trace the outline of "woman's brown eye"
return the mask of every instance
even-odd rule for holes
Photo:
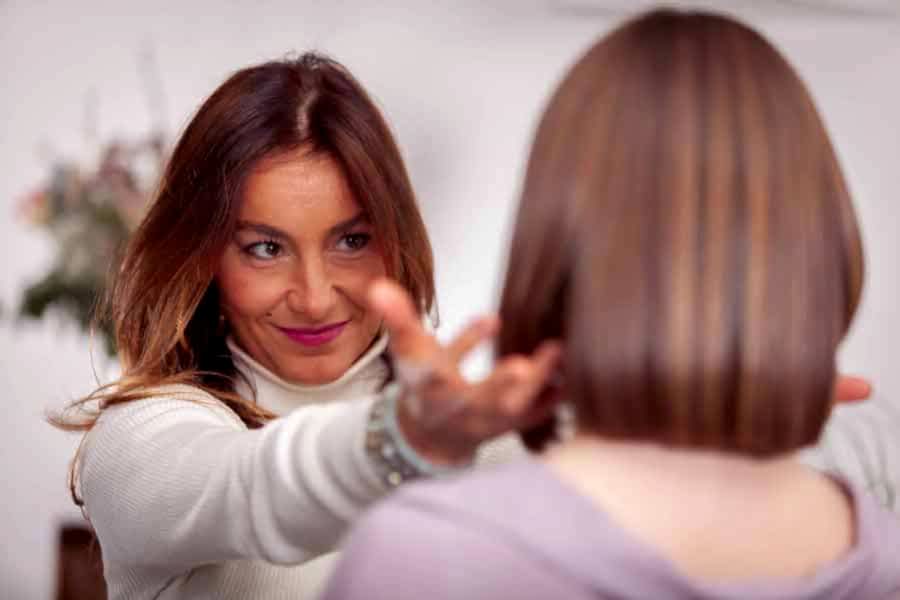
[[[277,257],[281,252],[281,246],[277,242],[271,241],[264,241],[248,245],[244,248],[244,252],[256,258],[263,259],[271,259]]]
[[[343,245],[346,250],[353,251],[358,251],[365,247],[371,241],[371,235],[366,233],[355,233],[343,236],[339,242],[339,246]]]

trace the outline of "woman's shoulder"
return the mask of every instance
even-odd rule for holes
[[[356,568],[371,562],[371,556],[395,556],[426,557],[439,547],[444,566],[469,560],[474,555],[495,554],[511,547],[500,523],[503,504],[508,504],[510,493],[515,493],[515,488],[508,488],[510,475],[521,470],[522,465],[518,464],[479,468],[463,473],[406,484],[369,510],[355,526],[343,549],[343,568],[351,578],[358,576]],[[417,567],[427,571],[433,566],[430,559],[418,559]],[[393,569],[394,565],[381,565]]]
[[[548,500],[548,493],[555,490],[555,486],[549,486],[542,466],[532,459],[524,458],[503,464],[483,466],[454,475],[420,481],[403,487],[372,511],[375,520],[404,520],[416,513],[418,520],[436,523],[443,521],[452,523],[456,527],[466,527],[483,532],[493,527],[504,529],[510,525],[509,521],[518,522],[523,514],[542,514]],[[510,496],[517,498],[514,503],[510,503]]]
[[[104,408],[88,437],[95,437],[102,432],[111,432],[122,429],[132,432],[143,427],[155,428],[163,423],[194,422],[237,429],[247,429],[238,415],[223,402],[207,391],[195,386],[184,384],[173,384],[147,388],[141,391],[138,399],[111,404]]]
[[[104,408],[92,428],[86,433],[78,454],[79,476],[83,489],[96,481],[96,477],[105,478],[112,470],[109,465],[119,465],[126,470],[132,465],[153,460],[157,448],[179,446],[208,430],[231,431],[247,430],[245,426],[236,414],[222,402],[204,390],[193,386],[179,384],[142,389],[140,398],[112,404]]]
[[[842,482],[853,498],[856,516],[856,547],[854,553],[860,561],[866,563],[865,569],[873,586],[891,590],[896,593],[900,593],[900,563],[896,559],[897,548],[900,548],[900,516],[893,512],[881,502],[879,498],[860,485],[844,480]]]
[[[502,465],[477,468],[469,472],[405,485],[371,510],[355,527],[343,550],[343,557],[325,599],[348,597],[400,598],[511,597],[580,597],[573,594],[573,584],[559,575],[559,546],[573,547],[570,552],[588,556],[578,530],[567,526],[568,505],[559,506],[555,497],[559,492],[543,466],[530,458]],[[467,572],[467,577],[459,578],[459,572]]]

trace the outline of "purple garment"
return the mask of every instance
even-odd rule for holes
[[[900,598],[900,520],[863,492],[848,486],[856,508],[858,542],[852,551],[804,580],[711,584],[690,579],[654,549],[638,541],[538,461],[526,460],[457,478],[424,482],[402,489],[363,518],[345,544],[343,556],[324,596],[325,600],[366,599],[416,600],[473,599],[607,599],[611,600],[722,599],[867,600]]]

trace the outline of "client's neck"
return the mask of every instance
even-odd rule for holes
[[[658,443],[628,440],[615,440],[586,433],[577,433],[573,438],[550,448],[545,455],[547,461],[561,460],[594,471],[601,468],[606,472],[621,470],[633,476],[648,472],[660,483],[675,479],[682,486],[685,478],[714,481],[753,480],[757,484],[777,481],[779,474],[790,473],[795,475],[800,467],[792,455],[758,458],[735,453],[709,449],[665,446]]]

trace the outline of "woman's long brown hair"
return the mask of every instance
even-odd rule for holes
[[[500,332],[499,355],[531,351],[545,338],[565,339],[564,380],[581,428],[596,435],[693,447],[706,447],[762,456],[787,452],[815,442],[830,411],[836,349],[847,331],[859,301],[863,278],[861,242],[848,191],[825,128],[803,83],[781,54],[758,33],[727,17],[660,9],[627,23],[594,45],[567,74],[545,112],[532,146],[500,310],[502,322],[516,324]],[[546,425],[523,434],[531,448],[546,444],[551,427]]]
[[[120,379],[71,404],[64,412],[49,416],[51,423],[65,430],[90,430],[106,407],[149,397],[163,385],[188,384],[205,391],[230,407],[248,427],[259,427],[275,415],[248,399],[235,392],[236,378],[240,377],[227,346],[214,275],[227,243],[233,238],[245,180],[260,160],[302,148],[312,153],[325,153],[339,163],[356,198],[372,222],[389,274],[406,288],[423,314],[432,311],[435,296],[431,248],[403,160],[384,118],[362,87],[344,67],[328,57],[310,53],[295,59],[269,62],[239,71],[224,82],[200,107],[175,146],[153,204],[127,246],[97,318],[112,319],[122,372]],[[78,504],[75,488],[76,456],[70,476],[70,488]]]

